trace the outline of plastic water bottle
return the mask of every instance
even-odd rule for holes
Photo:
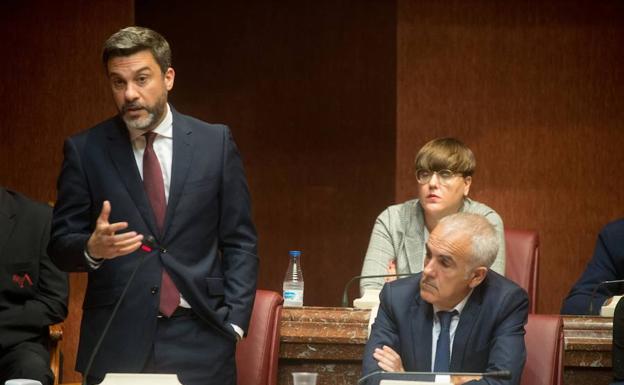
[[[304,284],[300,260],[301,252],[297,250],[289,251],[290,259],[288,268],[283,283],[283,288],[284,306],[295,307],[299,307],[303,306]]]

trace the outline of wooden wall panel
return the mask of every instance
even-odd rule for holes
[[[133,22],[133,4],[131,0],[87,2],[77,1],[11,1],[0,2],[0,45],[4,56],[0,63],[0,184],[24,193],[39,201],[54,201],[56,193],[55,185],[62,158],[62,145],[64,138],[115,113],[100,61],[100,46],[112,32]],[[65,324],[62,346],[64,355],[64,381],[80,381],[79,375],[73,371],[78,338],[82,299],[86,282],[86,275],[72,274],[70,280],[70,315]]]
[[[306,287],[305,300],[306,305],[339,305],[343,286],[348,278],[359,273],[373,223],[378,213],[394,198],[395,124],[395,42],[396,8],[393,2],[345,1],[284,2],[276,1],[228,1],[196,2],[171,10],[168,2],[136,1],[136,21],[163,33],[172,45],[176,82],[171,98],[178,110],[211,122],[222,122],[230,125],[245,162],[259,235],[260,272],[259,287],[280,291],[288,260],[288,249],[301,249]]]
[[[540,231],[541,244],[539,312],[558,312],[562,300],[591,257],[597,233],[604,224],[624,215],[624,101],[624,5],[618,1],[567,1],[531,2],[449,1],[445,2],[404,0],[398,2],[397,73],[397,129],[396,198],[400,201],[413,197],[416,186],[412,166],[414,155],[425,142],[436,137],[450,135],[464,140],[475,151],[478,165],[471,196],[497,209],[508,228],[530,228]]]
[[[462,1],[361,1],[351,0],[284,3],[270,0],[254,2],[232,1],[194,2],[173,8],[165,1],[104,1],[87,3],[68,1],[3,2],[0,11],[1,44],[8,58],[0,62],[0,183],[44,201],[54,200],[54,184],[60,163],[63,138],[115,113],[99,62],[99,48],[108,34],[133,21],[136,7],[137,22],[160,30],[172,43],[177,74],[172,100],[178,109],[208,121],[230,124],[246,164],[260,239],[260,287],[279,290],[287,261],[287,249],[303,249],[307,305],[337,305],[344,280],[358,273],[375,216],[388,204],[413,197],[415,186],[411,164],[416,150],[429,139],[446,134],[460,137],[474,149],[479,163],[472,196],[496,208],[509,227],[538,229],[542,240],[542,251],[539,311],[553,313],[591,255],[597,231],[603,224],[624,214],[623,127],[623,6],[617,1],[488,2],[484,0]],[[86,277],[73,275],[71,311],[65,334],[65,381],[78,380],[73,372],[80,305]]]

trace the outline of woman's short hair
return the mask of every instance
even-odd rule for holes
[[[415,159],[415,170],[426,169],[424,170],[438,171],[446,169],[462,174],[464,177],[470,176],[474,173],[476,166],[476,160],[472,151],[464,143],[457,139],[449,137],[433,139],[425,144],[419,151]]]
[[[108,62],[111,58],[129,56],[144,50],[149,50],[152,54],[164,74],[171,65],[171,51],[168,43],[163,36],[155,31],[145,27],[131,26],[120,30],[109,37],[104,44],[102,54],[102,60],[105,67],[107,67]]]

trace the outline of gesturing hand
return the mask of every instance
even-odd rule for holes
[[[111,259],[131,253],[139,248],[144,236],[133,231],[116,234],[118,232],[127,228],[129,223],[125,222],[109,223],[109,218],[111,210],[111,206],[109,201],[104,201],[101,212],[96,222],[96,226],[87,243],[87,251],[93,258]]]
[[[378,366],[382,369],[388,372],[404,372],[401,357],[391,348],[385,345],[384,344],[383,348],[376,348],[372,356],[378,361]]]

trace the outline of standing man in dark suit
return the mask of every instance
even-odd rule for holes
[[[134,268],[144,258],[93,364],[88,382],[97,382],[108,372],[176,373],[183,384],[236,384],[235,352],[236,342],[247,330],[255,294],[257,277],[256,233],[251,217],[250,199],[241,159],[229,129],[222,125],[209,124],[179,113],[166,101],[174,82],[170,48],[166,40],[152,29],[129,26],[112,35],[103,46],[103,61],[119,115],[65,140],[64,160],[58,183],[58,201],[55,207],[49,251],[56,264],[67,271],[88,271],[88,277],[76,370],[84,372],[96,342]],[[145,247],[142,243],[156,243],[158,247]]]
[[[4,384],[7,379],[24,378],[37,380],[46,385],[53,385],[54,377],[50,369],[50,356],[47,348],[49,333],[48,326],[61,321],[67,316],[68,276],[58,269],[49,258],[46,251],[50,230],[51,208],[44,204],[33,201],[18,193],[0,187],[0,384]]]
[[[526,357],[524,338],[524,329],[528,316],[528,297],[525,291],[517,285],[489,269],[497,254],[498,244],[494,227],[483,217],[475,214],[459,213],[443,218],[432,232],[426,244],[425,270],[419,275],[385,284],[380,295],[380,308],[364,353],[363,371],[365,375],[380,369],[391,372],[411,371],[428,372],[485,372],[507,370],[511,371],[512,379],[508,381],[492,379],[482,380],[467,377],[463,381],[475,380],[474,384],[519,384]]]

